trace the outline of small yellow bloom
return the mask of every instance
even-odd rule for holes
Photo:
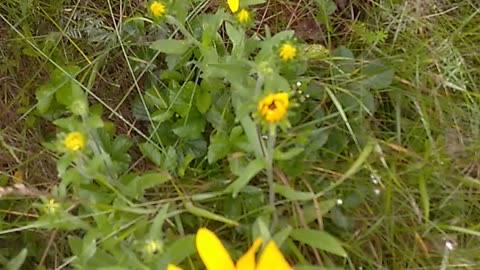
[[[291,60],[296,57],[297,53],[297,48],[291,44],[289,43],[285,43],[280,47],[279,54],[280,58],[284,61],[288,61]]]
[[[243,9],[239,11],[236,16],[237,16],[237,19],[240,24],[247,24],[250,20],[250,14],[248,10],[244,9]]]
[[[68,134],[64,141],[64,145],[68,150],[72,151],[76,151],[83,150],[85,146],[85,140],[82,134],[78,132],[72,132]]]
[[[271,123],[275,123],[283,119],[287,113],[289,105],[289,98],[287,93],[283,92],[280,93],[270,94],[264,98],[259,102],[257,110],[260,114],[267,122]]]
[[[50,199],[45,206],[45,212],[49,214],[53,214],[57,212],[60,209],[60,205],[57,203],[56,203],[54,199]]]
[[[150,11],[153,16],[158,18],[161,17],[166,14],[166,8],[164,4],[158,1],[154,1],[150,6]]]
[[[273,241],[270,241],[261,255],[257,263],[255,254],[262,244],[262,240],[260,239],[255,240],[253,244],[245,254],[237,261],[236,265],[221,242],[213,232],[205,228],[201,228],[197,233],[196,238],[196,244],[197,250],[207,270],[269,270],[273,269],[278,270],[291,270],[293,269],[288,263],[279,250]]]
[[[239,7],[239,0],[227,0],[227,3],[232,13],[236,13],[238,11]]]

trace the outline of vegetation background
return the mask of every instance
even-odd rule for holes
[[[251,75],[234,64],[214,69],[192,68],[208,58],[206,52],[157,42],[161,40],[185,40],[190,33],[195,38],[216,21],[203,16],[223,10],[230,16],[225,0],[167,1],[178,21],[156,22],[148,11],[148,3],[141,0],[6,0],[0,1],[0,204],[0,269],[160,269],[170,261],[189,269],[202,269],[192,241],[197,228],[208,227],[222,239],[234,258],[246,250],[255,236],[273,237],[295,269],[480,269],[480,49],[480,2],[473,0],[291,0],[245,1],[255,16],[245,35],[263,40],[292,29],[306,68],[283,72],[297,106],[288,113],[292,128],[279,132],[274,167],[276,209],[280,225],[270,232],[271,216],[263,167],[255,160],[245,126],[227,108],[232,107],[228,75],[218,79],[222,69],[239,77]],[[73,129],[88,133],[90,152],[81,157],[63,152],[60,141]],[[224,49],[222,57],[238,45],[225,25],[218,26],[217,50]],[[213,79],[200,81],[209,70]],[[239,188],[227,188],[229,183],[241,183]]]

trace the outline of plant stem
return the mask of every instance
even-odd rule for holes
[[[278,218],[275,206],[275,193],[274,189],[273,168],[273,153],[275,144],[276,136],[276,124],[270,124],[268,131],[268,141],[266,157],[267,159],[267,179],[269,187],[269,203],[273,211],[272,217],[271,230],[277,225]]]

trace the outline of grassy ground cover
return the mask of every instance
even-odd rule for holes
[[[171,269],[234,269],[228,260],[215,267],[210,264],[212,256],[239,259],[252,245],[258,249],[256,268],[237,265],[237,269],[429,269],[480,269],[480,145],[478,141],[480,133],[480,6],[477,1],[363,0],[240,0],[238,9],[235,1],[211,0],[27,0],[2,0],[0,6],[0,269]],[[208,232],[213,232],[225,247],[225,251]]]

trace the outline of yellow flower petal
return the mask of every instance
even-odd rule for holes
[[[79,132],[70,132],[64,140],[64,145],[68,150],[73,151],[78,151],[84,149],[85,145],[85,139],[81,133]]]
[[[245,254],[237,261],[236,265],[236,269],[239,270],[251,270],[255,269],[255,263],[256,253],[262,243],[262,239],[258,238],[260,239],[255,240],[253,244]]]
[[[174,265],[170,264],[168,265],[166,270],[182,270],[182,269]]]
[[[239,7],[239,0],[228,0],[227,2],[230,9],[232,13],[234,13],[238,11]]]
[[[150,6],[150,11],[154,17],[160,17],[166,14],[166,8],[164,4],[160,2],[156,1],[154,1]]]
[[[291,44],[287,43],[284,43],[280,48],[279,54],[280,58],[284,61],[288,61],[293,59],[296,57],[297,53],[297,48]]]
[[[237,19],[240,24],[247,24],[250,20],[250,14],[248,10],[245,9],[241,9],[237,14]]]
[[[234,263],[229,254],[221,242],[213,232],[205,228],[198,229],[196,236],[196,245],[197,251],[205,266],[207,270],[236,270]]]
[[[273,241],[270,241],[265,248],[260,256],[257,266],[256,270],[273,270],[271,269],[280,270],[291,270],[293,269],[289,264],[284,257],[281,252]]]

